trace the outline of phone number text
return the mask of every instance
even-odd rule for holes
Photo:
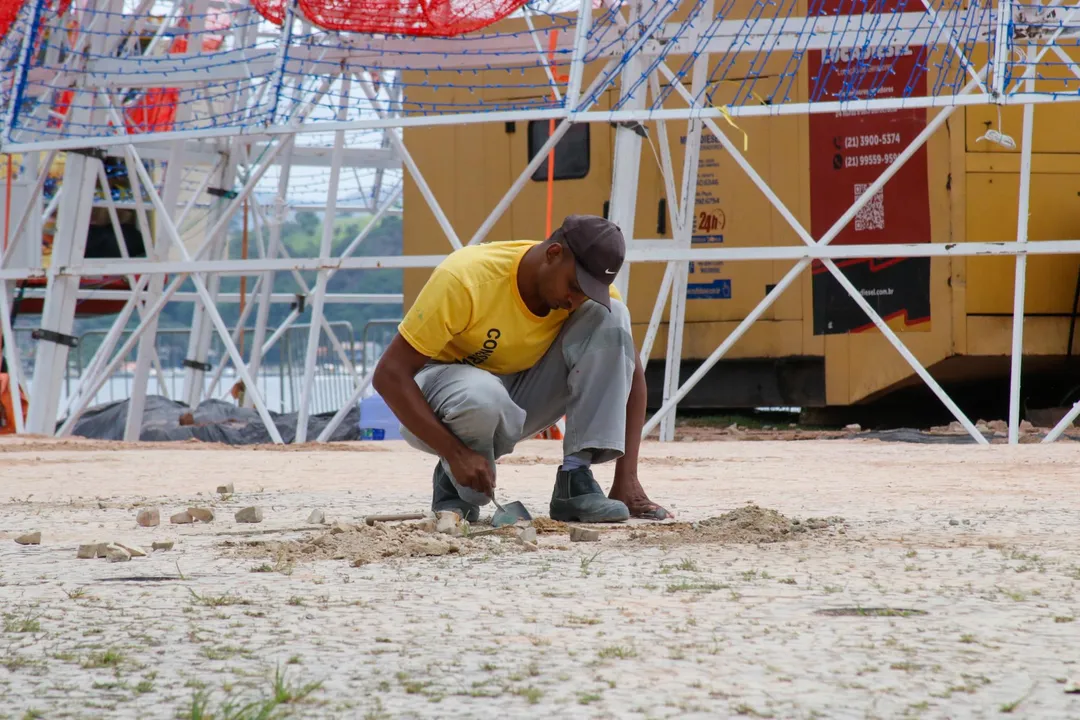
[[[884,154],[875,154],[853,155],[844,157],[843,168],[865,167],[892,164],[897,158],[899,153],[888,153]]]
[[[867,147],[874,147],[891,145],[901,143],[901,138],[899,133],[884,133],[882,134],[847,136],[843,140],[844,149],[855,149]]]

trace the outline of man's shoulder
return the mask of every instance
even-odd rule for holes
[[[462,247],[449,254],[437,268],[450,274],[465,285],[473,285],[509,275],[512,271],[516,259],[523,250],[537,243],[534,241],[497,241]]]

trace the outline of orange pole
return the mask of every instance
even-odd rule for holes
[[[245,198],[244,203],[242,244],[241,251],[243,259],[247,259],[248,251],[248,199]],[[240,281],[240,297],[239,310],[241,316],[244,312],[246,295],[246,276],[241,276]],[[244,350],[244,332],[242,327],[240,328],[238,350],[242,354]]]
[[[548,152],[547,165],[546,212],[546,225],[545,238],[550,236],[552,232],[555,149],[554,145]],[[554,70],[554,56],[557,45],[558,28],[554,28],[550,34],[548,59],[552,72],[552,78],[557,81]],[[553,117],[549,122],[549,138],[555,133],[555,121]],[[558,98],[554,87],[552,92],[554,100]]]
[[[546,232],[545,237],[550,237],[552,232],[555,150],[553,146],[548,154],[547,183]],[[557,46],[558,29],[554,28],[550,35],[548,60],[552,78],[555,83],[568,81],[569,77],[555,74],[554,57]],[[562,434],[557,425],[554,424],[536,435],[536,439],[562,439]],[[552,117],[549,121],[549,138],[555,133],[555,121]],[[557,90],[553,86],[552,91],[553,99],[558,100]]]

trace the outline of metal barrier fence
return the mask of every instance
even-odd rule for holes
[[[366,322],[361,333],[361,373],[365,375],[374,370],[375,365],[396,333],[397,327],[401,322],[402,318],[384,318],[380,319],[372,319]],[[373,327],[377,329],[371,336],[376,339],[369,340],[369,333]]]
[[[304,363],[309,324],[290,326],[262,360],[256,383],[270,410],[283,413],[297,412],[304,375]],[[324,331],[320,336],[310,408],[312,414],[336,411],[350,399],[354,386],[353,377]],[[174,400],[182,397],[185,373],[182,363],[187,353],[190,328],[158,328],[155,344],[162,371],[152,369],[147,389],[148,394],[159,394]],[[61,403],[65,402],[83,377],[87,366],[106,334],[106,330],[93,330],[80,334],[78,346],[69,352]],[[97,393],[90,406],[129,399],[136,361],[134,349]],[[329,322],[350,361],[355,365],[364,359],[361,346],[356,343],[352,323],[345,321]],[[17,328],[15,333],[23,361],[24,378],[28,383],[33,370],[33,342],[30,328]],[[213,389],[213,397],[226,400],[239,377],[230,363],[221,373],[220,380]],[[215,332],[206,361],[214,368],[229,360],[220,339]],[[204,397],[210,391],[215,373],[211,371],[205,376]],[[245,332],[245,341],[250,342],[250,332]]]

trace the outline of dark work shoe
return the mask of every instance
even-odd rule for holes
[[[475,522],[479,517],[479,507],[462,500],[450,477],[444,470],[440,462],[436,466],[433,476],[433,491],[432,510],[436,512],[441,511],[453,511],[459,514],[468,522]]]
[[[570,471],[558,470],[555,486],[550,504],[550,517],[554,520],[566,522],[600,523],[605,522],[620,522],[628,520],[630,515],[629,510],[623,502],[608,498],[595,480],[590,468],[578,468]]]

